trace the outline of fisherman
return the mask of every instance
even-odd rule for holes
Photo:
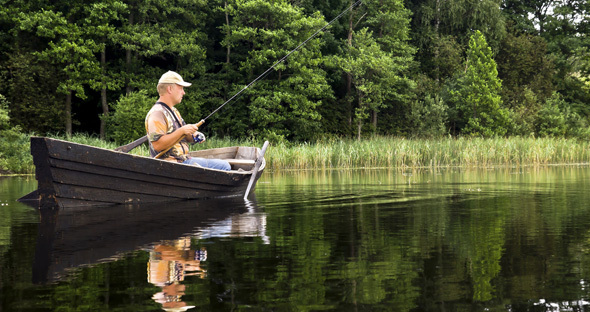
[[[175,106],[181,102],[182,98],[185,93],[184,88],[191,86],[191,83],[185,82],[179,74],[173,71],[168,71],[161,76],[158,83],[157,88],[159,95],[159,99],[147,114],[145,121],[145,125],[150,147],[150,153],[152,157],[156,157],[161,152],[166,151],[160,158],[165,160],[203,167],[222,170],[230,170],[231,166],[227,161],[219,159],[209,159],[193,157],[188,156],[189,148],[188,143],[194,144],[205,142],[205,137],[198,129],[197,125],[193,124],[186,124]]]

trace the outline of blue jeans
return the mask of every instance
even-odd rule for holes
[[[227,161],[219,159],[210,159],[193,157],[189,157],[188,159],[183,162],[183,164],[195,165],[207,168],[222,170],[231,170],[231,166],[230,165]]]

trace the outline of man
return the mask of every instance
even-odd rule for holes
[[[199,128],[194,124],[186,124],[175,106],[180,103],[184,94],[184,87],[189,87],[192,83],[185,82],[179,74],[173,71],[169,71],[162,75],[158,83],[157,88],[159,95],[159,99],[147,114],[145,121],[145,125],[149,141],[151,157],[156,157],[159,153],[164,152],[160,158],[166,160],[204,167],[222,170],[230,170],[231,167],[227,161],[216,159],[209,159],[192,157],[188,156],[189,149],[188,144],[201,143],[205,141],[204,135],[196,130]]]

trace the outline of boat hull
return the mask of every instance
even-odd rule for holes
[[[114,151],[66,141],[42,137],[31,137],[31,152],[36,169],[35,173],[39,188],[21,200],[37,202],[40,208],[65,208],[75,206],[162,202],[243,195],[252,175],[253,162],[261,150],[254,147],[233,147],[200,151],[192,154],[199,157],[236,159],[238,164],[233,166],[232,171],[223,171],[182,164]],[[263,173],[265,163],[263,158],[263,164],[257,173],[256,180]]]

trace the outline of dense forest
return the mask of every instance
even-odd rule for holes
[[[156,82],[167,69],[176,71],[192,84],[178,108],[188,122],[196,122],[208,115],[288,53],[340,14],[344,14],[243,93],[208,119],[203,129],[210,136],[241,138],[261,137],[275,141],[311,141],[320,137],[362,137],[375,134],[411,137],[472,136],[485,137],[508,136],[590,138],[590,85],[587,78],[590,67],[590,3],[585,0],[365,0],[361,3],[352,0],[53,0],[3,0],[0,10],[0,128],[40,134],[55,133],[90,133],[115,142],[126,143],[144,135],[143,117],[157,98]]]

